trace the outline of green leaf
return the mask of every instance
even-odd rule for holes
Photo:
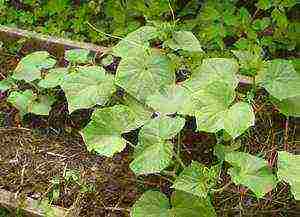
[[[165,42],[165,46],[167,46],[174,50],[181,50],[191,52],[203,52],[199,40],[195,37],[193,33],[189,31],[177,31],[173,33],[173,38]]]
[[[280,101],[275,98],[271,98],[271,100],[276,106],[280,111],[282,113],[287,116],[300,117],[300,95],[297,96],[288,98],[287,98]]]
[[[291,191],[293,194],[296,200],[300,200],[300,155],[296,155],[289,153],[285,151],[281,151],[279,152],[278,153],[278,173],[277,173],[279,180],[285,181],[285,182],[289,183],[291,187]]]
[[[162,116],[164,117],[158,117],[151,120],[141,128],[139,135],[139,138],[148,143],[153,143],[157,141],[162,141],[170,139],[179,133],[182,128],[183,128],[185,123],[185,119],[183,118],[177,117],[173,118],[166,116]]]
[[[49,71],[43,79],[39,81],[38,85],[41,87],[46,88],[53,88],[57,86],[61,86],[65,81],[68,75],[68,69],[66,68],[53,68],[55,69],[50,69]]]
[[[11,77],[9,77],[5,79],[0,81],[0,91],[5,91],[13,87],[14,85],[15,87],[15,82],[13,78]]]
[[[211,188],[215,185],[217,178],[219,174],[214,170],[217,170],[217,167],[213,167],[209,169],[204,165],[199,163],[193,160],[189,167],[185,168],[176,179],[174,183],[173,184],[172,188],[174,188],[177,190],[181,190],[194,195],[198,196],[202,198],[206,198]]]
[[[14,78],[18,80],[24,80],[27,82],[31,82],[37,79],[41,79],[41,70],[43,69],[47,69],[51,68],[56,64],[56,60],[52,58],[51,58],[49,53],[45,51],[38,51],[24,57],[18,64],[14,72],[13,77]]]
[[[265,88],[271,95],[280,100],[300,95],[300,74],[296,72],[291,61],[280,59],[275,59],[277,60],[268,61],[263,69],[259,71],[257,77],[256,75],[256,80],[258,84]]]
[[[73,49],[71,50],[67,50],[65,53],[65,58],[68,62],[72,63],[76,63],[80,64],[87,63],[91,62],[92,59],[90,55],[90,51],[89,50],[81,49]]]
[[[188,90],[180,85],[171,85],[165,90],[160,90],[162,91],[157,90],[154,94],[148,97],[147,96],[146,104],[147,104],[153,108],[154,110],[158,111],[163,114],[173,114],[179,111],[184,109],[184,102],[190,97],[189,92]]]
[[[20,112],[22,116],[27,113],[33,113],[39,115],[48,115],[49,112],[54,101],[55,100],[51,97],[47,96],[35,96],[32,90],[26,90],[23,92],[15,91],[11,92],[7,100],[17,108]]]
[[[202,65],[198,68],[193,73],[190,79],[184,82],[183,85],[189,89],[193,92],[205,87],[206,86],[210,83],[213,82],[217,81],[221,81],[229,85],[229,87],[236,88],[238,83],[238,79],[236,78],[236,74],[238,71],[239,66],[236,60],[235,59],[225,58],[207,58],[209,59],[204,59]]]
[[[133,172],[137,175],[145,175],[149,174],[158,173],[162,171],[164,169],[169,166],[172,161],[173,153],[173,146],[171,143],[167,142],[157,142],[153,144],[148,144],[147,146],[143,145],[143,147],[136,147],[141,150],[138,152],[140,152],[130,164],[130,167]]]
[[[135,149],[134,160],[131,162],[130,167],[137,175],[145,174],[158,173],[167,167],[171,163],[173,155],[173,146],[170,142],[166,141],[174,136],[183,128],[185,121],[183,118],[175,117],[177,118],[172,118],[165,116],[164,117],[158,118],[153,119],[144,125],[141,130],[139,134],[139,142]]]
[[[263,67],[264,63],[264,62],[261,57],[257,52],[253,52],[246,50],[232,50],[232,53],[238,58],[240,65],[241,68],[247,70],[247,74],[251,75],[256,74],[257,71]]]
[[[285,28],[287,27],[289,23],[288,19],[285,14],[285,12],[280,10],[281,9],[276,8],[272,11],[271,16],[272,18],[276,23],[279,28]]]
[[[244,7],[241,7],[239,10],[239,15],[241,22],[245,28],[249,27],[249,25],[251,22],[251,15],[248,10]]]
[[[165,195],[157,191],[146,191],[133,206],[131,209],[130,216],[133,217],[170,217],[168,211],[170,207],[168,199]]]
[[[268,17],[263,17],[262,19],[258,19],[254,20],[254,21],[252,25],[253,28],[257,31],[262,31],[268,27],[271,23],[271,19]]]
[[[77,71],[69,74],[66,78],[66,80],[61,84],[67,98],[68,102],[69,111],[72,112],[77,109],[88,108],[92,107],[95,105],[102,105],[107,102],[113,93],[116,89],[114,85],[114,79],[113,75],[105,74],[105,70],[103,68],[96,66],[88,66],[84,67],[79,67]]]
[[[252,107],[247,103],[243,102],[239,102],[230,107],[226,114],[224,118],[224,128],[228,134],[229,133],[234,139],[240,135],[249,128],[249,127],[254,125],[255,117]]]
[[[123,100],[121,100],[121,103],[129,107],[135,114],[135,115],[140,118],[137,118],[134,123],[133,121],[130,125],[130,128],[135,129],[140,127],[150,120],[153,113],[153,110],[146,105],[142,103],[137,100],[132,96],[128,94],[126,94],[123,96]]]
[[[113,156],[116,152],[120,152],[125,148],[126,144],[126,140],[121,137],[121,134],[128,132],[136,128],[136,123],[139,118],[128,106],[120,105],[116,105],[114,106],[96,110],[93,114],[90,123],[84,128],[83,133],[84,140],[86,144],[89,151],[95,150],[98,154],[103,155],[109,157]]]
[[[273,4],[272,0],[260,0],[256,3],[256,7],[260,8],[258,9],[266,10],[270,8],[271,6],[272,8],[272,2]]]
[[[56,99],[50,96],[42,95],[40,96],[30,104],[28,112],[40,115],[48,115],[50,110],[51,110],[51,107],[55,100]]]
[[[212,205],[209,199],[209,197],[205,198],[200,198],[196,196],[182,191],[177,191],[177,190],[172,194],[171,199],[172,208],[170,211],[170,217],[215,217],[217,216],[213,206]]]
[[[237,185],[243,185],[249,188],[258,198],[262,198],[266,193],[270,191],[275,187],[276,183],[276,179],[269,168],[265,160],[243,152],[232,152],[226,154],[225,159],[228,163],[230,163],[233,167],[228,170],[228,174],[229,173],[233,181]]]
[[[133,50],[139,53],[138,50],[142,50],[142,51],[148,47],[149,47],[149,45],[148,41],[157,37],[158,37],[158,32],[156,28],[151,26],[144,26],[133,32],[128,34],[125,38],[120,41],[117,45],[113,47],[113,55],[118,56],[122,58],[126,58],[128,57],[128,53],[132,51]]]
[[[126,59],[122,59],[118,68],[116,78],[116,84],[125,89],[129,93],[134,96],[141,101],[145,101],[147,97],[159,90],[167,89],[169,85],[174,84],[175,80],[175,74],[171,65],[171,62],[168,57],[153,50],[149,53],[145,53],[142,55],[129,55]]]
[[[206,88],[202,89],[195,93],[197,96],[200,103],[200,107],[195,111],[195,113],[197,124],[197,129],[200,131],[210,132],[214,133],[220,130],[225,128],[224,123],[224,117],[226,116],[226,112],[235,97],[235,93],[233,88],[229,87],[226,83],[218,81],[219,82],[213,82],[206,86]]]

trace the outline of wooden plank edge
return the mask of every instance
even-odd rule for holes
[[[38,41],[42,41],[47,43],[61,45],[70,48],[77,48],[89,50],[98,53],[106,53],[111,49],[106,47],[100,46],[90,43],[75,41],[67,39],[50,36],[49,36],[39,33],[32,31],[25,30],[17,28],[10,27],[2,25],[0,25],[0,32],[10,36],[13,37],[24,38],[28,38],[33,39]]]
[[[24,202],[22,200],[22,206],[20,206],[20,203],[16,194],[2,189],[0,189],[0,205],[6,208],[11,209],[15,209],[20,208],[24,210],[24,211],[32,216],[42,217],[44,214],[43,210],[39,208],[36,206],[39,202],[40,201],[27,197],[26,197]],[[69,210],[64,208],[52,205],[51,206],[56,217],[63,217],[68,215]],[[23,205],[23,203],[24,204],[24,208]]]

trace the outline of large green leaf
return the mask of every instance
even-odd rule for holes
[[[254,113],[251,107],[248,103],[243,102],[239,102],[230,107],[235,97],[234,89],[224,82],[216,81],[209,84],[204,88],[194,93],[197,98],[198,107],[193,107],[197,123],[197,129],[200,131],[210,132],[214,133],[224,128],[228,134],[235,138],[240,135],[251,126],[254,125]]]
[[[160,90],[162,91],[157,90],[156,93],[148,97],[147,98],[146,103],[156,110],[163,114],[173,114],[184,109],[185,103],[183,102],[187,101],[190,96],[189,91],[185,88],[179,85],[171,85],[165,90]]]
[[[280,111],[282,113],[287,116],[300,117],[300,95],[297,96],[288,98],[287,98],[280,101],[275,98],[271,98],[272,101]]]
[[[172,208],[169,213],[170,213],[169,217],[215,217],[217,216],[215,212],[214,208],[209,200],[209,198],[200,198],[196,196],[182,191],[177,191],[177,190],[172,194],[171,199]]]
[[[68,102],[69,111],[71,112],[77,109],[88,108],[98,104],[101,105],[107,102],[115,90],[116,90],[114,84],[114,79],[113,75],[105,74],[105,70],[103,68],[96,66],[88,66],[86,67],[79,67],[77,71],[69,74],[66,78],[66,80],[61,84],[67,98]]]
[[[289,60],[277,59],[276,60],[268,61],[265,67],[260,71],[256,77],[258,84],[265,88],[271,95],[280,100],[293,97],[300,95],[300,74],[296,72],[292,63]]]
[[[192,75],[190,79],[183,83],[183,85],[190,89],[192,91],[196,91],[206,86],[210,83],[213,82],[218,81],[226,83],[229,87],[233,88],[233,89],[237,87],[238,83],[238,78],[237,80],[236,74],[238,71],[238,64],[236,60],[235,59],[225,58],[207,58],[209,59],[204,59],[203,62],[200,67],[198,67]]]
[[[166,116],[160,118],[160,117],[153,119],[144,125],[141,130],[139,134],[139,142],[135,149],[135,153],[134,160],[131,162],[130,167],[137,175],[146,174],[157,173],[161,171],[167,167],[171,163],[173,155],[173,146],[170,142],[166,141],[174,136],[183,128],[185,121],[183,118],[171,118]]]
[[[116,78],[116,84],[125,89],[129,93],[134,96],[141,101],[145,101],[147,97],[159,90],[167,89],[167,87],[175,82],[175,74],[169,58],[157,51],[153,50],[149,53],[146,52],[140,55],[129,55],[126,59],[122,59],[118,68]]]
[[[205,165],[198,163],[200,162],[193,161],[190,165],[190,166],[184,169],[176,179],[172,187],[173,188],[187,192],[193,194],[202,198],[206,198],[209,191],[215,184],[217,180],[217,178],[219,174],[218,172],[220,167],[219,166],[215,166],[210,169],[208,169]]]
[[[49,112],[54,101],[54,98],[47,96],[35,96],[32,90],[26,90],[23,92],[15,91],[11,92],[7,100],[11,103],[19,110],[21,115],[23,115],[27,113],[33,113],[39,115],[48,115]]]
[[[249,127],[254,125],[255,121],[255,116],[252,108],[250,104],[243,102],[239,102],[230,107],[226,114],[224,118],[224,128],[228,134],[229,133],[234,139],[240,135],[249,128]]]
[[[133,50],[138,53],[143,52],[143,50],[147,48],[149,45],[148,41],[157,37],[158,37],[158,33],[159,33],[155,27],[149,26],[144,26],[135,31],[131,33],[130,33],[115,46],[113,48],[113,53],[116,57],[117,56],[124,58],[128,58],[128,53],[132,51]]]
[[[295,155],[284,151],[280,151],[279,153],[278,151],[278,178],[290,184],[291,188],[291,192],[292,192],[296,200],[300,200],[300,155]]]
[[[86,144],[89,151],[95,150],[98,154],[103,155],[109,157],[113,156],[116,152],[120,152],[125,148],[126,144],[126,140],[121,137],[121,134],[133,130],[137,127],[137,123],[140,118],[136,113],[127,106],[123,105],[116,105],[114,106],[96,110],[93,114],[90,123],[84,128],[83,132],[83,136]]]
[[[130,216],[133,217],[170,217],[168,212],[170,207],[168,198],[162,193],[157,191],[146,191],[133,206],[131,209]]]
[[[270,191],[275,187],[276,183],[276,178],[268,167],[267,163],[264,159],[256,157],[247,153],[241,152],[233,152],[225,154],[225,160],[233,166],[228,171],[233,181],[237,185],[243,185],[249,188],[258,198],[262,198],[266,193]]]
[[[165,45],[169,47],[174,50],[180,50],[192,52],[200,52],[204,51],[202,49],[199,41],[192,32],[188,31],[177,31],[173,33],[173,38],[165,42]]]
[[[41,78],[41,70],[43,69],[47,69],[51,68],[56,64],[56,60],[52,58],[51,58],[49,53],[45,51],[38,51],[24,57],[18,64],[14,72],[13,77],[18,80],[24,80],[28,82],[30,82]]]
[[[55,69],[50,69],[49,71],[43,79],[39,81],[38,85],[41,87],[46,88],[54,88],[54,87],[62,85],[65,82],[68,75],[68,69],[66,68],[53,68]]]
[[[81,49],[70,49],[72,50],[67,50],[65,53],[65,59],[70,62],[72,63],[76,63],[80,64],[87,63],[91,62],[92,59],[90,55],[90,51],[89,50]]]

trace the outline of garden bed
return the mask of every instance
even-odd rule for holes
[[[189,168],[198,163],[199,168],[204,168],[202,172],[210,171],[215,165],[220,166],[218,175],[212,188],[204,192],[209,206],[216,210],[210,216],[228,217],[235,216],[280,217],[278,216],[298,217],[300,212],[299,201],[295,201],[296,194],[292,191],[290,183],[278,180],[271,189],[263,189],[263,195],[254,191],[256,187],[239,184],[231,173],[234,165],[225,159],[225,155],[232,153],[245,154],[263,163],[270,176],[277,180],[278,154],[281,150],[299,155],[300,151],[299,117],[286,117],[280,107],[269,98],[270,91],[256,85],[255,76],[235,72],[233,66],[227,71],[234,70],[234,79],[238,80],[231,91],[237,94],[226,106],[246,104],[249,111],[256,118],[240,131],[235,129],[230,134],[222,127],[216,133],[200,128],[192,113],[180,113],[172,107],[163,107],[155,101],[145,105],[139,101],[141,96],[138,90],[132,98],[132,90],[128,83],[119,80],[104,103],[94,103],[77,108],[71,106],[71,97],[66,94],[63,84],[53,87],[38,87],[34,80],[27,82],[21,79],[17,83],[18,91],[32,89],[34,94],[50,93],[56,95],[56,101],[51,104],[48,115],[38,115],[31,112],[24,114],[8,98],[15,89],[0,92],[0,206],[9,209],[9,216],[51,216],[119,217],[140,216],[144,215],[136,204],[143,203],[144,192],[161,192],[159,197],[172,198],[170,204],[167,198],[164,204],[168,212],[173,212],[175,191],[195,194],[194,189],[183,189],[179,186],[174,187],[174,182]],[[109,56],[112,49],[84,43],[55,38],[17,29],[0,26],[0,40],[6,45],[0,52],[0,81],[8,78],[27,55],[39,50],[48,51],[57,61],[55,66],[67,68],[68,73],[81,73],[80,68],[103,65],[97,73],[116,79],[116,72],[121,59],[118,55],[110,58],[108,64],[103,64],[104,59]],[[155,120],[164,121],[182,121],[181,128],[176,125],[177,131],[162,140],[172,146],[171,161],[158,171],[147,166],[148,171],[138,171],[143,166],[132,167],[132,162],[136,160],[139,146],[148,133],[151,137],[156,128],[145,124]],[[197,44],[193,48],[189,44],[181,46],[172,41],[164,49],[160,38],[156,44],[150,39],[143,55],[157,55],[159,61],[151,63],[144,70],[154,66],[157,70],[164,69],[168,64],[158,65],[167,59],[164,55],[168,54],[184,59],[188,65],[195,59],[196,65],[207,61],[209,70],[209,61],[239,62],[231,58],[221,58],[223,54],[209,54],[220,58],[192,56],[188,59],[186,53],[177,51],[182,49],[193,54],[203,52],[196,38],[189,31],[187,35]],[[110,132],[109,126],[114,129],[125,144],[124,149],[113,151],[99,148],[93,144],[104,137],[99,131],[95,139],[90,139],[86,128],[93,128],[93,124],[102,127],[102,131]],[[83,55],[84,62],[69,62],[65,51],[73,48],[80,48],[79,52],[92,51],[87,55]],[[181,68],[176,71],[173,82],[176,88],[182,88],[181,84],[188,80],[190,71]],[[141,55],[137,51],[130,53],[131,48],[128,38],[121,41],[127,50],[118,49],[119,55],[127,61],[127,52],[140,61]],[[141,118],[137,121],[129,115],[124,107],[129,108],[128,98],[140,116],[149,116],[146,123]],[[172,96],[163,105],[170,103],[176,107],[185,101],[184,97],[174,103]],[[42,69],[37,80],[46,80],[47,69]],[[291,68],[292,63],[282,60],[282,64]],[[16,53],[8,52],[8,48],[17,49]],[[158,129],[162,124],[168,130],[169,125],[158,123]],[[287,53],[289,58],[298,53]],[[94,115],[99,112],[100,122]],[[111,120],[104,119],[113,113]],[[138,67],[134,61],[129,66]],[[297,108],[291,112],[300,113]],[[191,173],[189,181],[193,183],[192,177]],[[145,45],[138,44],[143,50]],[[197,217],[205,214],[198,212]],[[157,27],[148,27],[151,31]],[[178,217],[189,217],[182,214]],[[121,122],[119,127],[115,121]],[[177,216],[177,212],[169,216]],[[121,72],[126,74],[126,69]]]

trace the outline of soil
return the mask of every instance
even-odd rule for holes
[[[136,177],[129,168],[133,149],[129,147],[121,153],[117,154],[112,158],[106,158],[87,151],[79,131],[88,123],[91,112],[90,110],[83,110],[69,115],[66,110],[66,102],[63,92],[58,104],[54,105],[48,117],[29,115],[25,117],[25,121],[21,122],[17,110],[5,101],[6,93],[1,93],[0,102],[0,113],[2,113],[2,128],[0,128],[0,188],[39,200],[47,198],[54,191],[53,179],[58,176],[60,196],[52,203],[65,208],[77,209],[78,216],[93,217],[128,217],[130,208],[145,190],[152,189],[159,189],[169,196],[172,191],[170,182],[165,178],[159,175]],[[240,150],[253,154],[260,153],[262,157],[268,160],[270,168],[276,170],[276,150],[285,150],[299,154],[300,131],[299,133],[300,120],[295,118],[287,119],[276,110],[266,99],[266,93],[261,90],[255,99],[254,105],[256,116],[255,127],[251,128],[241,139],[241,145]],[[299,216],[300,206],[292,197],[288,185],[283,183],[259,201],[252,194],[244,188],[230,184],[230,178],[226,172],[228,167],[224,166],[217,188],[228,185],[222,192],[216,193],[211,197],[219,217],[245,216],[270,217],[284,216],[293,217]],[[181,156],[187,165],[191,160],[196,160],[209,166],[217,162],[217,158],[213,155],[213,149],[216,139],[213,134],[195,132],[195,120],[191,118],[186,124],[180,135],[182,143]],[[31,42],[24,45],[17,55],[1,53],[0,70],[2,79],[7,76],[14,68],[21,57],[34,50],[41,49]],[[66,171],[79,171],[80,182],[69,182],[63,177]],[[51,50],[49,51],[60,60],[60,64],[64,64],[61,51]],[[135,142],[137,131],[123,136],[129,137]],[[179,138],[174,138],[173,142],[175,147]],[[16,216],[15,211],[11,211],[10,216]],[[117,67],[113,66],[108,71],[112,71]]]

